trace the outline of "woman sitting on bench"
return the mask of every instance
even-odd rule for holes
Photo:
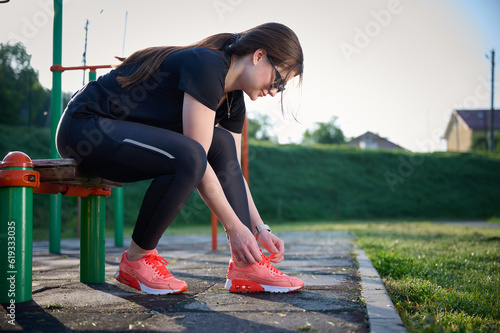
[[[63,115],[57,132],[57,147],[61,156],[76,159],[85,169],[98,176],[118,182],[130,182],[153,179],[145,195],[133,233],[130,248],[124,252],[116,277],[118,281],[151,294],[181,293],[187,290],[186,283],[173,277],[166,267],[167,262],[157,253],[156,246],[161,236],[183,207],[195,188],[224,226],[230,243],[231,259],[227,274],[226,289],[232,292],[290,292],[303,288],[303,281],[283,274],[271,264],[283,260],[284,242],[271,232],[260,217],[240,168],[241,133],[245,118],[244,93],[252,100],[269,95],[274,96],[284,90],[288,80],[297,76],[302,80],[303,68],[303,53],[297,37],[288,27],[277,23],[267,23],[238,34],[220,33],[186,47],[153,47],[138,51],[125,58],[118,58],[122,63],[109,73],[89,83],[74,95]],[[267,257],[260,251],[258,243],[272,254]]]

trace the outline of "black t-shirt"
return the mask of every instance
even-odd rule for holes
[[[228,93],[228,102],[224,102],[218,107],[220,101],[224,94],[225,79],[230,65],[230,55],[224,52],[214,51],[204,48],[195,48],[173,53],[166,58],[158,70],[146,81],[128,90],[124,90],[117,81],[117,75],[127,76],[136,71],[140,64],[119,67],[89,83],[74,95],[65,112],[71,113],[73,117],[84,118],[98,116],[142,123],[171,130],[182,133],[182,112],[184,92],[188,93],[204,105],[216,112],[215,123],[232,132],[241,133],[245,117],[245,106],[243,92],[239,90]],[[231,107],[228,116],[228,103]]]

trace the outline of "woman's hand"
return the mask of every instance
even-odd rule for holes
[[[267,230],[263,230],[256,235],[257,241],[268,251],[272,254],[268,259],[268,260],[274,263],[277,263],[283,260],[284,256],[284,241],[279,238]]]
[[[255,238],[251,231],[245,226],[242,224],[227,232],[230,239],[229,240],[231,251],[236,260],[237,261],[241,261],[248,264],[251,264],[262,261],[261,253]]]

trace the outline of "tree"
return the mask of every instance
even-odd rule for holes
[[[271,121],[267,115],[256,114],[255,118],[247,118],[248,137],[251,138],[263,141],[267,141],[276,142],[278,141],[276,137],[269,134],[269,132],[272,127]]]
[[[477,134],[472,136],[472,142],[470,150],[474,152],[489,152],[489,136],[487,139],[484,133],[480,133],[482,134]],[[494,139],[495,153],[496,153],[500,152],[500,133],[495,133]]]
[[[303,135],[302,144],[312,144],[316,143],[327,144],[341,144],[345,143],[345,139],[344,135],[342,131],[336,124],[337,116],[333,116],[329,122],[323,123],[319,122],[315,123],[314,130],[307,129]]]
[[[2,88],[0,91],[0,103],[1,107],[0,118],[0,123],[11,125],[22,125],[33,126],[37,124],[42,125],[44,119],[43,114],[47,111],[50,104],[50,91],[42,87],[38,78],[38,73],[30,66],[31,56],[27,54],[26,50],[22,43],[18,43],[13,45],[0,43],[0,85]]]

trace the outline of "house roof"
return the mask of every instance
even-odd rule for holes
[[[362,135],[355,138],[348,142],[347,144],[353,146],[360,146],[360,143],[363,142],[369,141],[370,142],[376,142],[376,147],[376,148],[381,149],[400,149],[405,150],[404,148],[382,137],[369,131],[368,131]]]
[[[458,115],[462,118],[469,128],[479,130],[484,130],[486,124],[486,128],[491,128],[491,110],[456,110]],[[500,129],[500,110],[494,110],[494,129]]]
[[[453,120],[455,117],[459,119],[464,122],[466,126],[473,130],[479,130],[490,129],[491,119],[490,109],[455,109],[452,114],[449,121],[443,137],[447,139],[451,130],[453,124]],[[494,126],[495,130],[500,130],[500,110],[494,109]]]

